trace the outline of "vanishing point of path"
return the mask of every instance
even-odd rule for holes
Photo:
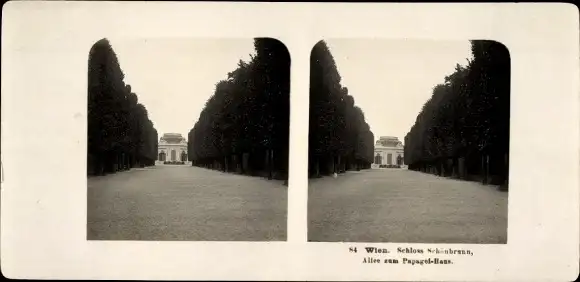
[[[404,169],[378,169],[356,172],[348,172],[335,179],[331,177],[309,180],[308,220],[308,240],[322,242],[397,242],[420,243],[479,243],[496,244],[507,243],[507,213],[508,193],[499,191],[494,187],[471,182],[449,179]]]
[[[153,167],[137,169],[101,177],[89,177],[88,182],[88,199],[87,240],[140,240],[159,241],[163,240],[220,241],[285,241],[287,225],[287,187],[280,181],[274,181],[261,178],[222,173],[222,172],[184,165],[162,165]]]

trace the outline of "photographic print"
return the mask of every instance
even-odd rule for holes
[[[88,75],[88,145],[87,156],[88,196],[87,240],[177,240],[200,241],[286,241],[289,115],[290,56],[285,46],[278,40],[269,38],[241,39],[175,39],[150,38],[119,40],[100,39],[90,49]]]
[[[507,218],[509,162],[510,106],[510,54],[503,44],[490,40],[452,41],[400,39],[327,39],[316,44],[311,52],[310,82],[308,240],[320,242],[379,242],[507,244]]]
[[[84,1],[8,1],[2,10],[2,106],[0,178],[0,263],[2,274],[7,278],[67,280],[181,280],[360,281],[482,281],[574,280],[578,276],[579,240],[580,105],[579,20],[577,7],[560,3],[449,4],[399,3],[275,3]]]

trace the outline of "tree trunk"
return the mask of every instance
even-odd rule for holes
[[[230,171],[229,164],[229,159],[228,161],[229,157],[227,156],[224,157],[224,162],[225,172],[229,172]]]
[[[509,179],[509,155],[507,152],[504,156],[504,184],[507,187]]]
[[[120,154],[115,153],[115,160],[114,162],[115,164],[114,168],[114,172],[116,172],[120,171],[121,163],[120,158]]]
[[[485,165],[486,163],[485,170],[485,182],[488,183],[490,182],[490,158],[489,154],[486,154],[485,159]]]
[[[245,153],[243,154],[242,165],[244,173],[248,174],[251,173],[251,169],[249,165],[250,153]]]
[[[273,178],[274,162],[274,150],[272,149],[270,149],[269,160],[270,165],[269,168],[269,179],[271,179]]]
[[[318,178],[320,177],[320,166],[319,157],[316,157],[315,166],[315,177]]]
[[[508,191],[509,189],[509,154],[507,153],[505,153],[503,163],[504,161],[504,166],[502,171],[503,175],[502,184],[501,182],[500,189],[503,191]]]
[[[104,160],[103,155],[102,153],[98,153],[95,155],[96,161],[96,174],[102,176],[100,175],[104,175]]]
[[[484,185],[486,184],[486,172],[485,170],[486,166],[485,161],[485,157],[483,153],[481,156],[481,173],[480,173],[482,180],[481,180]]]
[[[105,168],[104,160],[103,156],[100,154],[98,154],[98,164],[97,169],[98,175],[104,175],[104,166]]]
[[[272,178],[271,166],[272,167],[270,156],[270,149],[266,149],[265,161],[266,165],[265,170],[266,168],[267,176],[268,180],[271,180]]]
[[[463,179],[467,179],[468,177],[467,159],[465,157],[461,157],[463,158],[460,158],[460,168],[461,178]]]
[[[112,160],[111,159],[110,152],[104,152],[103,154],[102,165],[102,169],[103,175],[104,175],[110,172],[109,170],[110,170]]]

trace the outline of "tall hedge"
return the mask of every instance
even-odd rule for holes
[[[373,161],[374,143],[374,136],[365,120],[363,110],[355,105],[354,98],[349,94],[348,89],[341,84],[341,78],[333,57],[325,41],[321,41],[313,47],[310,60],[310,99],[309,122],[309,177],[317,177],[334,173],[341,173],[347,170],[369,169]]]
[[[102,39],[94,44],[91,49],[89,55],[88,82],[88,139],[87,156],[88,162],[87,166],[89,175],[100,175],[128,169],[136,166],[141,167],[154,165],[157,157],[157,132],[148,116],[145,106],[139,103],[137,95],[131,91],[131,86],[124,83],[124,75],[119,64],[118,58],[108,40]]]
[[[455,71],[444,79],[444,83],[434,86],[432,97],[425,103],[414,124],[405,138],[405,162],[410,169],[465,179],[479,180],[483,182],[507,186],[509,171],[510,75],[510,60],[509,51],[501,43],[485,40],[470,41],[473,58],[466,66],[457,65]]]
[[[215,91],[206,103],[197,121],[188,134],[188,149],[193,165],[219,170],[286,180],[288,176],[290,92],[290,56],[284,44],[277,40],[269,38],[255,38],[254,43],[255,52],[249,62],[239,61],[238,68],[229,73],[226,79],[216,83]]]

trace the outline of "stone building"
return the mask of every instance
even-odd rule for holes
[[[397,165],[404,166],[404,147],[401,141],[397,137],[389,136],[382,136],[375,142],[374,153],[374,159],[373,166],[386,165]]]
[[[165,133],[160,139],[158,145],[158,161],[162,162],[165,161],[181,161],[186,162],[188,161],[187,148],[187,141],[181,134],[177,133]]]

